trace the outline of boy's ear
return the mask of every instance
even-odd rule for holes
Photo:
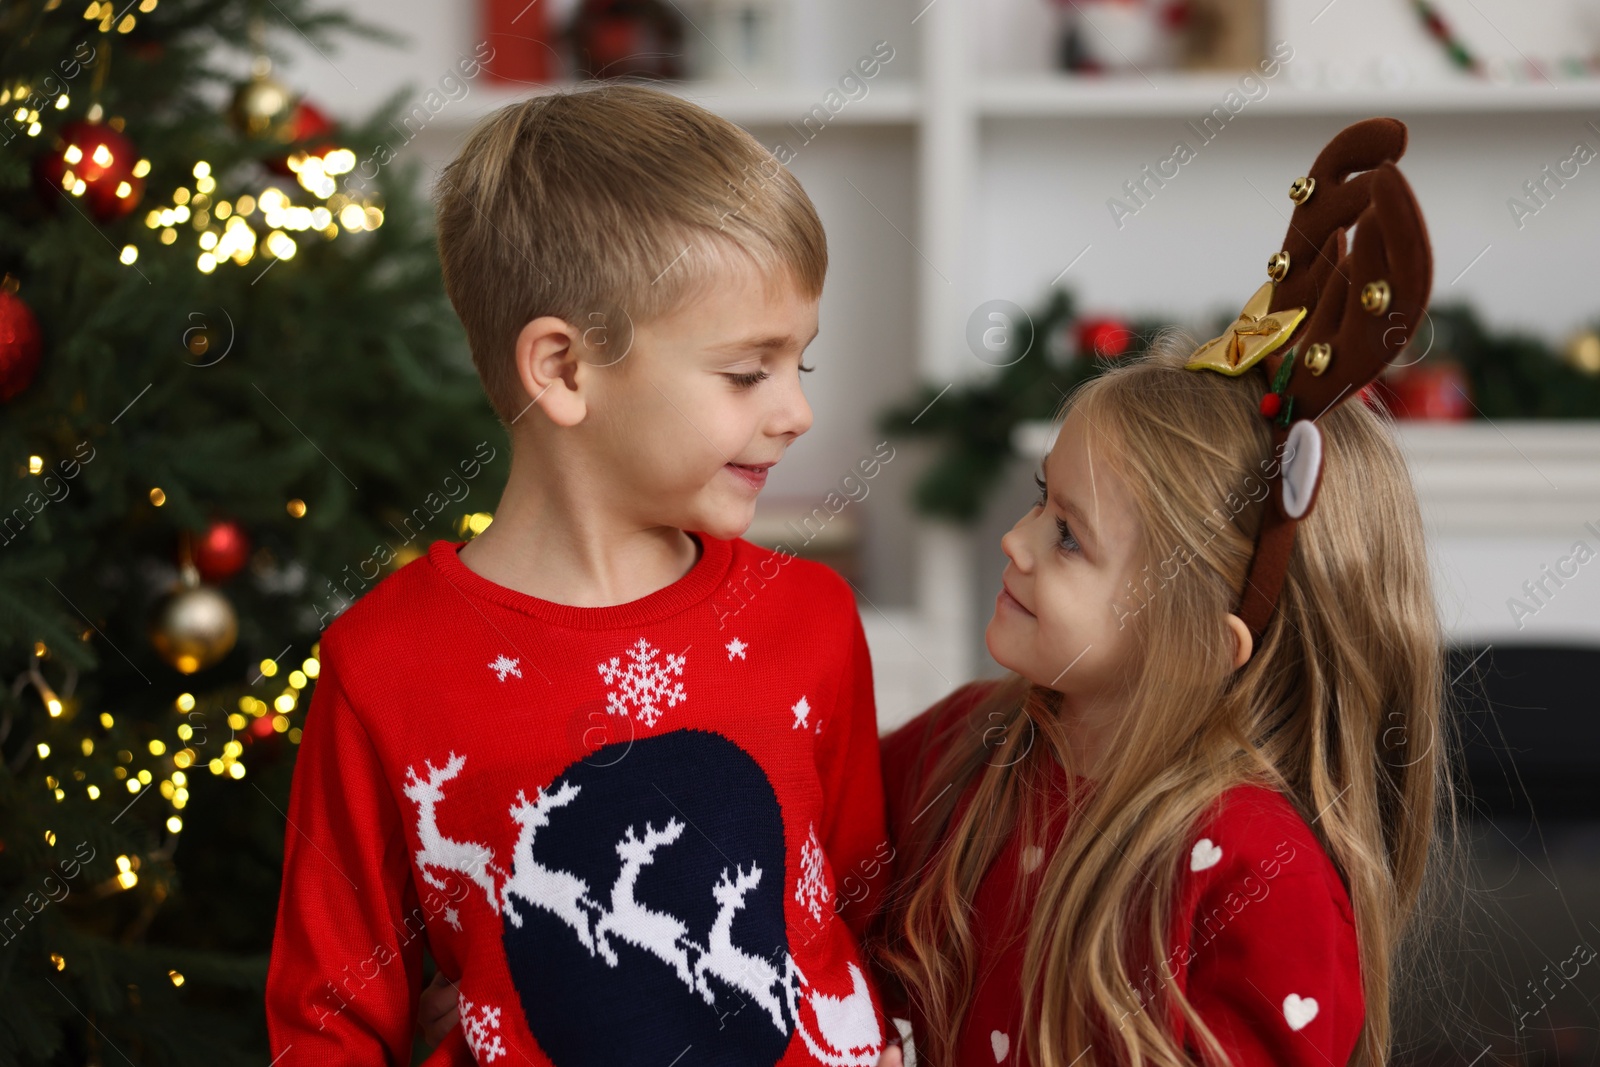
[[[1253,638],[1249,629],[1240,616],[1231,613],[1226,616],[1227,624],[1234,637],[1235,645],[1232,661],[1232,667],[1236,670],[1248,662],[1253,654]]]
[[[539,405],[547,417],[558,426],[573,426],[582,421],[587,411],[587,398],[579,378],[582,361],[579,357],[578,331],[563,319],[553,316],[541,316],[530,321],[520,330],[515,343],[514,356],[518,377],[530,401]]]

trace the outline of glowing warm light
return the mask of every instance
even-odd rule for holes
[[[164,491],[158,487],[154,487],[149,492],[148,496],[152,504],[157,507],[164,505],[166,498]]]
[[[28,464],[30,473],[37,475],[43,470],[43,460],[41,456],[35,455],[30,455]]]
[[[119,257],[121,263],[125,265],[131,265],[138,259],[138,249],[133,245],[130,244],[123,247]]]

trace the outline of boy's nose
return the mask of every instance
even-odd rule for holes
[[[798,437],[811,428],[814,416],[811,407],[799,385],[796,381],[786,392],[784,399],[776,417],[776,425],[773,432],[778,435],[786,434]]]

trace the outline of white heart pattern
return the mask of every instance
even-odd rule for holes
[[[1043,857],[1042,847],[1035,845],[1024,848],[1021,863],[1025,873],[1032,873],[1041,865]]]
[[[991,1046],[996,1064],[1004,1061],[1008,1054],[1010,1045],[1009,1035],[995,1029],[990,1035]]]
[[[1190,868],[1192,872],[1199,872],[1215,866],[1221,859],[1223,855],[1222,849],[1208,838],[1202,838],[1195,843],[1191,850],[1190,857]]]
[[[1318,1015],[1319,1005],[1315,999],[1308,997],[1303,998],[1297,994],[1291,993],[1284,999],[1282,1009],[1286,1021],[1292,1031],[1300,1031]]]

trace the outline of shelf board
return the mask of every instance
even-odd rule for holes
[[[1133,117],[1198,119],[1221,105],[1229,90],[1237,90],[1240,74],[1170,74],[1147,81],[1138,77],[1077,77],[1057,75],[981,80],[974,91],[980,116],[999,119],[1036,118],[1072,118],[1091,119]],[[1548,84],[1502,85],[1474,82],[1455,82],[1391,89],[1365,88],[1342,90],[1301,88],[1282,82],[1265,82],[1267,94],[1246,104],[1234,117],[1321,115],[1418,114],[1515,115],[1600,109],[1600,79]]]
[[[743,126],[780,126],[792,122],[798,129],[814,107],[821,106],[830,89],[837,88],[826,84],[811,85],[773,84],[757,89],[741,81],[654,82],[658,86]],[[842,108],[828,119],[828,125],[908,125],[916,121],[920,111],[918,86],[905,80],[880,79],[866,82],[867,94],[858,100],[846,100]],[[439,114],[438,126],[461,132],[502,106],[569,87],[565,85],[542,84],[525,86],[484,85],[475,88],[471,95]]]

